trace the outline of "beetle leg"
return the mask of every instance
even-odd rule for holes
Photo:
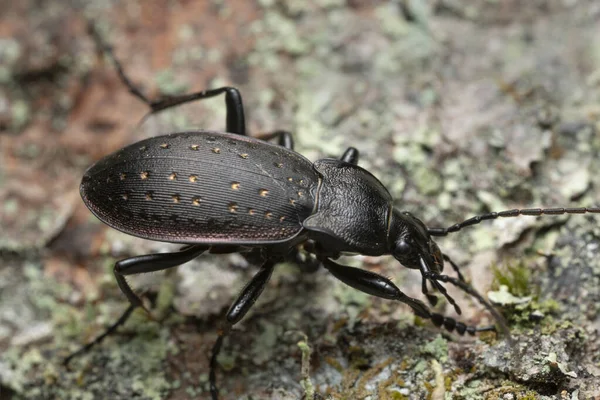
[[[279,145],[288,149],[293,150],[294,148],[294,143],[292,134],[288,131],[281,130],[277,130],[277,131],[253,135],[253,137],[266,141],[275,138],[277,138]]]
[[[358,163],[359,157],[359,152],[356,148],[352,147],[349,147],[344,153],[340,159],[341,160],[348,163],[355,165],[359,164]]]
[[[151,254],[138,256],[118,261],[115,265],[114,269],[114,273],[119,287],[134,307],[142,306],[141,300],[133,291],[127,282],[124,276],[136,274],[159,271],[178,266],[191,260],[209,249],[209,246],[201,245],[192,245],[178,252]]]
[[[90,349],[104,340],[108,336],[115,332],[118,327],[122,325],[127,321],[131,314],[136,308],[132,303],[129,306],[121,316],[118,320],[109,327],[100,335],[90,342],[71,354],[63,360],[63,365],[68,365],[71,360],[76,357],[86,352]]]
[[[93,25],[90,25],[90,31],[97,45],[112,61],[122,82],[134,96],[149,106],[151,110],[151,114],[186,103],[192,102],[198,100],[213,97],[224,93],[226,105],[226,131],[230,133],[234,133],[246,136],[245,119],[241,93],[235,87],[223,87],[210,90],[205,90],[183,95],[162,97],[156,100],[152,100],[145,96],[139,88],[135,86],[125,73],[123,67],[114,54],[112,47],[107,44],[103,41]]]
[[[126,322],[135,308],[142,306],[142,302],[134,292],[126,281],[124,276],[138,273],[158,271],[180,265],[196,257],[208,249],[208,246],[190,245],[185,247],[181,251],[172,253],[165,253],[144,255],[121,260],[115,264],[114,271],[119,287],[126,296],[130,302],[129,306],[117,321],[106,329],[101,335],[64,359],[63,364],[66,365],[74,358],[84,353],[94,346],[98,344],[115,331],[120,326]]]
[[[370,271],[357,268],[340,265],[328,259],[322,259],[323,265],[337,278],[348,285],[356,289],[371,295],[387,299],[399,301],[408,305],[412,308],[416,315],[422,318],[429,319],[438,327],[442,326],[449,331],[456,331],[461,335],[466,332],[473,335],[477,332],[496,330],[493,326],[485,327],[478,327],[468,326],[450,317],[446,317],[440,314],[431,312],[427,306],[419,300],[412,298],[401,292],[397,286],[389,279]],[[494,312],[494,317],[498,314]]]
[[[218,400],[218,389],[216,385],[216,378],[217,358],[222,346],[223,338],[230,332],[232,327],[243,318],[261,294],[269,280],[273,271],[276,262],[272,260],[267,260],[262,266],[252,279],[242,290],[240,294],[229,309],[226,315],[226,320],[223,327],[219,331],[217,339],[213,346],[210,361],[210,368],[209,377],[211,396],[213,400]]]

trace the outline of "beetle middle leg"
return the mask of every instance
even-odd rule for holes
[[[72,359],[84,353],[96,345],[100,343],[108,336],[117,330],[119,326],[125,324],[136,307],[142,307],[142,302],[139,297],[135,294],[125,279],[125,276],[135,274],[147,272],[153,272],[178,266],[187,262],[195,258],[210,248],[210,246],[200,245],[185,246],[180,252],[152,254],[144,255],[133,257],[118,261],[115,265],[114,272],[119,287],[129,300],[130,305],[116,322],[110,326],[101,334],[92,341],[70,355],[63,360],[63,364],[67,365]]]
[[[138,256],[118,261],[115,265],[114,269],[114,273],[119,287],[134,307],[142,306],[141,300],[133,291],[127,282],[124,276],[143,273],[154,272],[167,269],[181,265],[195,258],[211,247],[204,245],[191,245],[178,252],[151,254]]]
[[[226,113],[226,131],[234,134],[246,135],[245,119],[242,98],[239,90],[233,87],[224,87],[196,92],[177,96],[171,96],[160,98],[156,100],[151,100],[135,85],[132,82],[126,74],[121,64],[115,56],[111,46],[107,45],[102,39],[92,24],[90,27],[90,31],[99,48],[106,54],[107,54],[114,64],[120,79],[133,95],[149,106],[151,114],[194,101],[214,97],[225,93]]]
[[[223,340],[231,330],[233,326],[243,318],[258,298],[266,286],[272,274],[276,262],[271,259],[266,261],[248,284],[244,287],[239,295],[227,312],[225,322],[223,326],[219,331],[218,337],[213,346],[210,361],[210,367],[209,378],[211,396],[213,400],[218,400],[218,389],[216,383],[216,377],[217,359],[221,349]]]
[[[356,148],[352,147],[349,147],[343,154],[339,159],[343,161],[351,164],[356,165],[358,164],[359,156],[359,152]]]

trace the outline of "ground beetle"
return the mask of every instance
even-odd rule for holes
[[[284,260],[293,260],[309,271],[322,266],[345,284],[371,295],[408,304],[418,316],[459,334],[491,330],[495,327],[473,327],[431,311],[422,301],[406,296],[390,279],[366,270],[341,265],[333,261],[342,254],[351,253],[375,256],[392,254],[403,266],[422,272],[422,291],[434,306],[437,298],[428,292],[428,283],[445,296],[459,314],[461,310],[441,283],[451,283],[476,298],[490,311],[505,334],[510,337],[504,320],[484,298],[465,282],[456,265],[439,248],[431,236],[442,236],[488,219],[526,215],[578,213],[600,213],[600,208],[517,209],[480,215],[446,228],[432,229],[408,212],[394,208],[392,197],[379,180],[358,165],[359,152],[351,147],[338,159],[322,159],[313,163],[294,151],[291,133],[278,131],[258,139],[247,136],[241,95],[236,88],[226,87],[152,101],[145,97],[129,80],[108,46],[94,33],[95,40],[112,59],[121,79],[133,94],[149,106],[152,113],[185,103],[224,94],[227,108],[226,133],[201,130],[173,133],[144,140],[126,147],[100,160],[86,171],[80,187],[81,195],[87,207],[103,222],[116,229],[141,238],[184,244],[179,252],[137,256],[117,262],[113,270],[119,286],[131,303],[123,315],[98,338],[67,358],[67,362],[100,341],[126,321],[136,307],[142,307],[142,303],[124,279],[128,275],[163,270],[183,264],[205,252],[222,253],[239,252],[254,260],[261,260],[261,267],[227,312],[225,322],[213,347],[210,363],[211,398],[218,399],[215,371],[222,341],[234,324],[241,320],[263,291],[276,264]],[[457,272],[457,278],[442,274],[445,260]],[[315,257],[300,257],[299,246]],[[264,140],[277,138],[277,145]]]

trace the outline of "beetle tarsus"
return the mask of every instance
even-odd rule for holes
[[[270,278],[276,263],[274,260],[267,260],[260,269],[246,285],[242,290],[227,312],[225,320],[224,327],[219,330],[219,334],[211,352],[209,378],[211,396],[213,400],[218,400],[218,388],[216,384],[216,377],[217,359],[221,349],[224,337],[227,336],[233,326],[243,318],[256,301],[266,286]]]
[[[428,278],[431,280],[450,283],[454,285],[473,297],[477,299],[492,315],[499,324],[504,335],[510,340],[510,332],[506,323],[504,319],[492,305],[479,294],[476,290],[466,283],[456,278],[450,277],[450,276],[432,273],[428,273]]]
[[[152,114],[187,103],[217,96],[224,93],[227,113],[226,116],[226,131],[242,135],[246,135],[245,119],[242,98],[238,89],[233,87],[224,87],[196,92],[177,96],[170,96],[153,100],[149,99],[131,80],[125,72],[120,62],[114,54],[113,48],[104,42],[94,25],[90,24],[89,29],[97,45],[111,60],[115,66],[120,79],[132,94],[147,105],[151,109],[150,114]]]
[[[435,326],[442,327],[451,332],[455,330],[460,334],[475,332],[480,331],[474,327],[469,327],[463,323],[437,313],[433,313],[420,301],[406,295],[395,285],[389,279],[370,271],[352,267],[344,266],[327,259],[323,259],[323,264],[335,277],[353,288],[378,297],[399,301],[409,305],[418,316],[427,319],[431,319]],[[501,323],[503,320],[495,310],[492,315]],[[473,288],[468,293],[475,292]]]
[[[129,318],[132,313],[137,307],[131,303],[129,306],[119,318],[117,321],[110,326],[100,335],[90,342],[71,354],[63,360],[63,365],[68,366],[71,360],[85,353],[93,347],[97,345],[103,341],[106,337],[110,335],[117,330],[119,326],[124,325]]]

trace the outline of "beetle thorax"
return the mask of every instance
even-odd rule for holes
[[[389,254],[388,237],[389,220],[392,208],[392,198],[380,181],[367,171],[355,165],[332,159],[325,159],[315,162],[314,167],[321,179],[315,198],[315,209],[312,215],[305,220],[303,225],[309,232],[310,237],[331,253],[347,252],[368,255],[378,255]]]

